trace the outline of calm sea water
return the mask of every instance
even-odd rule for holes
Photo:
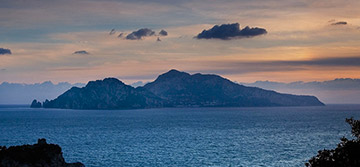
[[[238,166],[248,167],[250,166],[279,167],[304,166],[304,163],[321,149],[328,148],[334,148],[342,136],[350,137],[350,127],[344,120],[350,116],[360,119],[360,105],[330,105],[323,107],[282,107],[260,108],[183,108],[161,109],[127,110],[113,110],[109,111],[87,110],[32,109],[24,107],[0,106],[0,145],[35,144],[38,138],[46,138],[49,142],[58,144],[63,148],[63,152],[66,162],[81,161],[88,167],[139,166]]]

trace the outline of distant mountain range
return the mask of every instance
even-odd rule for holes
[[[46,82],[33,84],[28,84],[12,83],[4,82],[0,84],[0,104],[28,104],[35,98],[39,100],[39,101],[43,101],[46,99],[53,99],[55,98],[66,91],[72,87],[76,86],[77,87],[81,87],[85,86],[85,84],[79,83],[75,84],[71,84],[66,82],[63,82],[56,84],[51,83],[53,82],[47,81]]]
[[[343,104],[347,103],[356,104],[360,104],[360,79],[342,78],[319,82],[316,81],[312,82],[304,82],[300,81],[288,83],[268,81],[257,81],[252,83],[236,82],[240,84],[246,86],[263,88],[264,89],[272,90],[283,93],[292,94],[302,94],[315,96],[323,102],[327,104]],[[72,87],[82,87],[86,85],[86,83],[81,83],[71,84],[67,82],[62,82],[55,84],[50,81],[47,81],[42,83],[28,84],[4,82],[0,84],[0,104],[29,104],[34,98],[42,102],[48,99],[54,99]],[[138,81],[129,85],[135,88],[144,86],[147,82]]]
[[[146,108],[169,107],[248,107],[271,106],[318,106],[325,105],[313,96],[303,96],[277,93],[277,92],[254,87],[247,87],[230,81],[217,75],[199,74],[199,73],[191,75],[185,72],[181,72],[176,70],[172,70],[159,76],[156,80],[145,85],[135,88],[125,84],[117,79],[113,78],[107,78],[103,80],[91,81],[83,88],[74,87],[53,100],[46,101],[41,105],[46,108],[86,109],[123,109]],[[32,107],[39,107],[39,102],[34,100]]]
[[[238,83],[240,84],[258,86],[262,87],[277,88],[306,89],[328,90],[337,90],[342,89],[353,90],[355,89],[360,90],[360,79],[342,78],[338,78],[333,80],[320,82],[313,81],[315,82],[304,82],[300,81],[288,83],[277,82],[267,81],[257,81],[253,83]]]
[[[360,79],[342,78],[320,82],[300,82],[302,81],[287,83],[267,81],[258,81],[251,83],[238,83],[247,86],[258,87],[260,88],[273,90],[284,93],[295,94],[301,94],[314,95],[326,103],[339,104],[360,104]]]

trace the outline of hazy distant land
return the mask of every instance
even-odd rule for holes
[[[360,79],[342,78],[320,82],[315,81],[311,82],[303,82],[301,81],[288,83],[267,81],[257,81],[253,83],[239,83],[247,86],[261,87],[259,88],[274,90],[282,93],[299,94],[313,95],[319,98],[323,102],[327,104],[360,104]]]
[[[3,82],[0,86],[0,104],[28,104],[35,98],[39,100],[39,101],[43,101],[46,99],[52,99],[63,93],[67,90],[74,86],[79,87],[86,85],[81,83],[71,84],[67,82],[63,82],[56,84],[51,83],[53,82],[47,81],[46,82],[40,83],[31,84],[13,83]]]

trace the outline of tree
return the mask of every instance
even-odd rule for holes
[[[305,163],[305,166],[310,167],[359,167],[360,165],[360,120],[355,120],[352,118],[348,119],[346,119],[346,122],[349,123],[352,129],[352,135],[356,138],[351,140],[350,140],[344,137],[341,138],[341,142],[337,145],[337,148],[330,150],[320,150],[316,156],[311,158],[308,163]]]

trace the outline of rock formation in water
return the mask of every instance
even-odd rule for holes
[[[66,163],[62,155],[61,147],[55,144],[47,144],[45,139],[39,139],[37,144],[32,145],[12,146],[8,148],[4,146],[0,146],[0,166],[3,167],[85,167],[81,162],[73,163]]]
[[[248,87],[234,83],[229,80],[216,75],[209,75],[197,74],[191,75],[187,73],[175,70],[171,70],[161,75],[153,82],[149,83],[142,87],[133,88],[114,78],[107,78],[103,80],[91,81],[83,88],[74,87],[64,93],[55,99],[43,103],[43,107],[48,108],[88,109],[124,109],[145,108],[168,107],[249,107],[272,106],[318,106],[325,105],[313,96],[302,96],[279,93],[254,87]]]
[[[32,102],[30,107],[33,108],[41,108],[42,106],[41,102],[38,102],[35,98]]]

